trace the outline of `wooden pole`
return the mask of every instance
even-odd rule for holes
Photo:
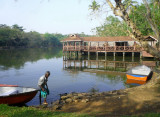
[[[96,60],[98,60],[98,52],[96,52]]]
[[[113,52],[114,56],[114,60],[115,62],[115,58],[116,52]]]
[[[132,52],[132,63],[134,60],[134,52]]]
[[[105,60],[107,60],[107,52],[105,52]]]
[[[123,61],[125,61],[125,52],[123,52]]]
[[[88,60],[90,60],[90,52],[88,50]]]

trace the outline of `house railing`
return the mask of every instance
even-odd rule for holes
[[[140,47],[132,46],[106,46],[102,47],[98,46],[64,46],[63,49],[63,51],[86,51],[95,52],[99,51],[106,52],[140,52],[141,50],[141,48]]]

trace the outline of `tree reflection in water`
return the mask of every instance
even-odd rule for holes
[[[41,59],[50,59],[54,57],[59,58],[63,56],[61,48],[28,48],[26,49],[21,49],[5,50],[0,50],[0,70],[9,70],[7,69],[12,68],[19,69],[24,66],[26,62],[35,62]]]

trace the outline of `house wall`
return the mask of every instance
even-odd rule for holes
[[[128,46],[134,46],[134,41],[128,41]]]
[[[103,47],[105,43],[106,44],[107,43],[109,47],[110,46],[115,46],[115,42],[96,42],[91,42],[91,46],[98,46],[98,43],[99,43],[99,46]],[[133,46],[134,45],[134,41],[128,41],[128,44],[125,46],[129,45],[127,46]]]

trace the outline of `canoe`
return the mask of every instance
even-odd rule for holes
[[[24,104],[28,102],[34,98],[38,91],[37,89],[33,88],[24,87],[14,86],[1,86],[0,89],[0,104],[6,104],[11,105],[20,104]]]
[[[130,69],[126,72],[127,79],[138,80],[143,81],[147,81],[148,78],[151,72],[151,69],[148,67],[144,65],[139,65],[141,66],[137,66]]]

